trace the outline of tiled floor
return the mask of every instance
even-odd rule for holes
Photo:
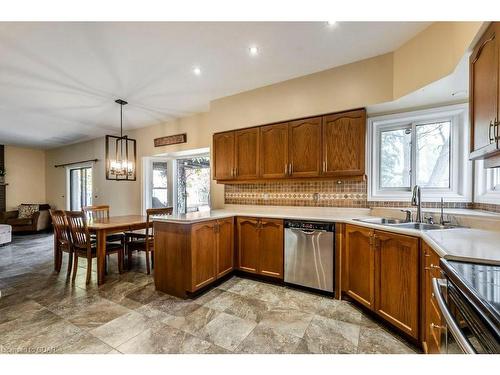
[[[85,269],[82,262],[75,285],[65,281],[65,262],[59,275],[53,273],[52,236],[47,235],[17,237],[11,245],[0,247],[0,353],[252,353],[414,353],[414,349],[405,344],[401,339],[386,330],[349,303],[274,285],[234,277],[194,300],[182,300],[155,291],[152,277],[143,273],[144,260],[136,255],[135,270],[118,276],[113,256],[110,262],[107,283],[101,287],[96,286],[95,272],[90,286],[85,286]]]

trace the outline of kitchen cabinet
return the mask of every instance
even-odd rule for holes
[[[440,272],[439,261],[440,257],[426,243],[422,243],[422,252],[423,257],[422,266],[422,278],[423,282],[422,289],[422,304],[423,309],[422,313],[423,327],[423,347],[425,352],[431,354],[440,354],[441,338],[443,323],[441,314],[433,294],[432,283],[432,278],[441,278]]]
[[[345,232],[345,252],[344,256],[345,290],[348,295],[352,298],[368,308],[374,309],[375,291],[375,264],[374,249],[372,245],[374,231],[368,228],[351,225],[346,225]]]
[[[259,176],[259,128],[251,128],[242,130],[235,131],[235,167],[234,174],[236,178],[241,180],[254,179]]]
[[[289,125],[289,154],[288,158],[289,164],[289,175],[292,177],[318,177],[320,173],[321,157],[321,117],[315,117],[291,122]]]
[[[232,131],[222,133],[214,134],[213,139],[214,176],[216,180],[226,180],[234,178],[235,160],[234,156],[235,140],[235,133]]]
[[[500,29],[500,23],[494,21],[485,32],[475,46],[469,62],[470,78],[470,96],[471,148],[471,159],[485,159],[500,152],[499,145],[500,140],[499,119],[499,77],[500,63],[499,59],[500,45],[498,41],[498,36]]]
[[[419,242],[418,238],[375,230],[374,237],[375,259],[375,312],[407,334],[415,338],[419,337],[419,326],[418,322],[419,316]]]
[[[288,176],[288,123],[283,123],[274,125],[262,126],[260,129],[260,178],[267,179],[284,178]]]
[[[322,126],[322,176],[353,176],[365,174],[365,143],[366,121],[366,110],[357,110],[355,111],[346,112],[324,116]]]
[[[362,177],[365,173],[365,131],[366,113],[364,109],[356,110],[249,128],[230,132],[216,133],[213,138],[215,179],[224,183],[235,183],[248,180],[303,179],[305,178]]]
[[[370,229],[354,225],[346,225],[345,236],[345,246],[343,259],[344,283],[343,291],[352,298],[376,313],[384,319],[410,336],[419,338],[419,258],[419,238]]]
[[[237,217],[237,224],[238,250],[238,268],[243,271],[256,274],[282,279],[284,271],[283,244],[283,220],[245,217]]]
[[[227,219],[212,220],[191,224],[154,222],[155,238],[155,271],[154,276],[155,286],[157,290],[182,298],[211,284],[220,278],[233,271],[234,267],[234,222],[232,217]]]

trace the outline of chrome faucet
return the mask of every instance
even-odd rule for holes
[[[422,217],[421,196],[421,189],[419,185],[415,185],[413,189],[412,197],[411,202],[412,206],[416,206],[417,207],[416,218],[416,222],[418,223],[422,223]]]

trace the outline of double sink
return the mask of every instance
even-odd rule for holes
[[[405,229],[411,229],[427,231],[430,230],[437,230],[457,228],[457,226],[449,225],[445,225],[430,223],[407,222],[403,220],[396,219],[382,218],[364,218],[362,219],[353,219],[358,221],[367,223],[376,224]]]

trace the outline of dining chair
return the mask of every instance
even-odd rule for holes
[[[97,242],[93,239],[91,237],[87,224],[87,215],[82,211],[66,211],[65,213],[69,225],[71,236],[71,242],[74,255],[74,261],[72,278],[73,282],[75,280],[78,267],[78,259],[82,257],[87,259],[87,269],[86,284],[90,282],[91,277],[92,259],[97,256]],[[123,273],[123,267],[124,249],[121,243],[111,242],[106,242],[106,255],[117,253],[118,259],[118,267],[119,273]]]
[[[82,211],[84,212],[86,216],[88,221],[92,220],[93,221],[102,221],[106,220],[110,218],[110,205],[94,205],[92,206],[86,206],[82,207]],[[116,233],[107,235],[106,240],[109,242],[120,242],[123,246],[125,239],[124,233]]]
[[[60,272],[61,267],[62,263],[62,256],[63,252],[67,252],[69,256],[68,260],[67,273],[66,277],[69,278],[71,274],[72,267],[73,261],[73,252],[71,244],[70,232],[67,220],[65,214],[63,210],[49,210],[53,225],[54,229],[54,236],[55,256],[57,256],[57,260],[56,271]]]
[[[147,222],[145,233],[135,233],[137,232],[126,233],[126,237],[125,246],[127,251],[128,267],[130,269],[132,258],[132,251],[144,251],[146,256],[146,264],[147,274],[149,275],[152,266],[154,266],[154,262],[152,258],[150,263],[150,252],[152,257],[154,254],[154,229],[152,223],[152,216],[166,216],[171,215],[173,211],[173,207],[168,207],[166,208],[152,208],[146,210]]]

